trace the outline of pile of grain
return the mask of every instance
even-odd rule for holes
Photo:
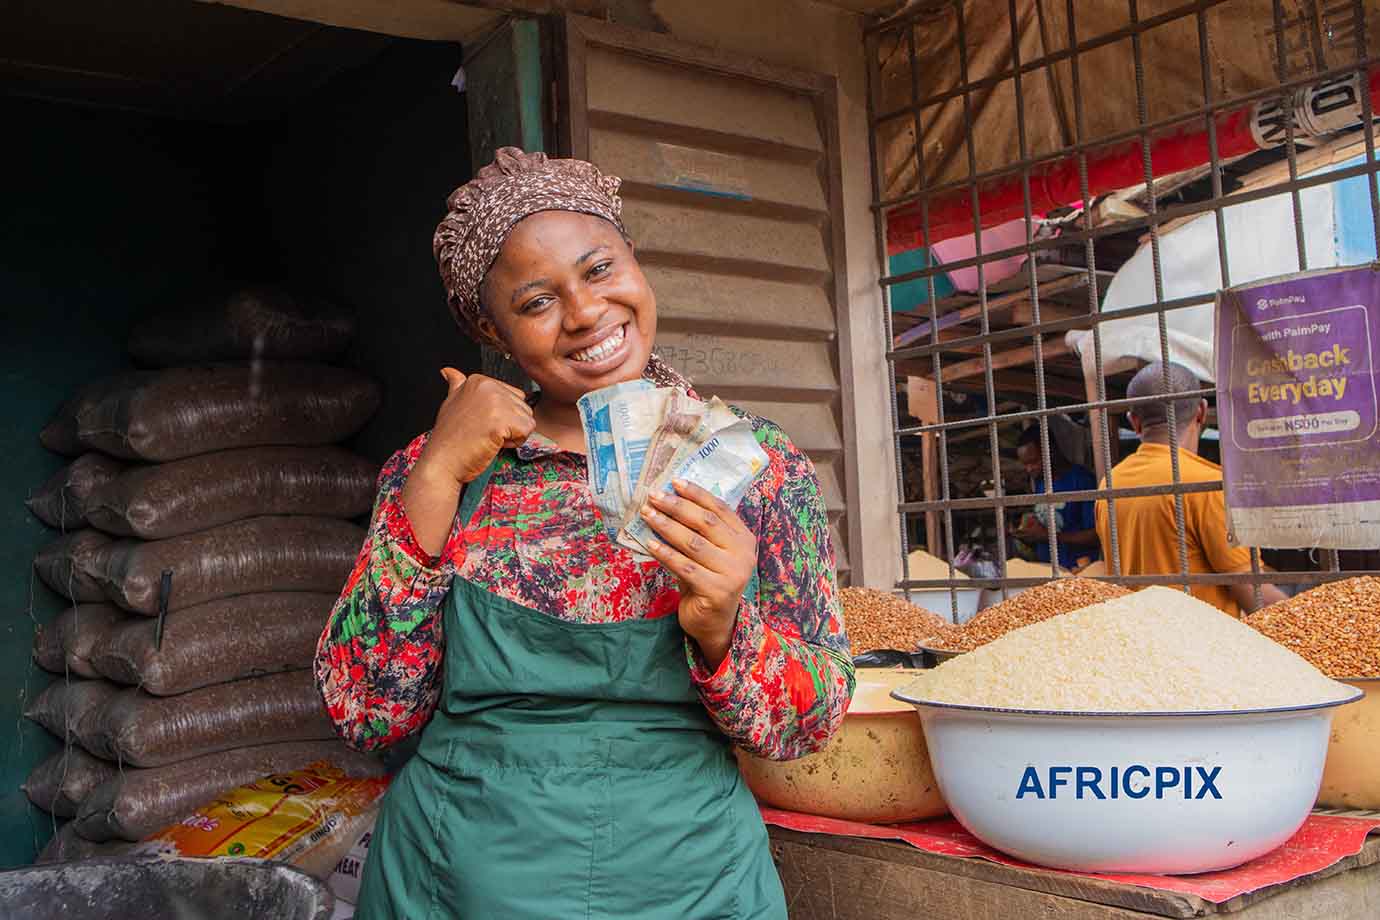
[[[956,569],[951,574],[948,562],[923,550],[917,549],[910,552],[907,557],[907,570],[909,579],[918,581],[925,580],[947,580],[951,578],[958,580],[966,580],[970,576]]]
[[[1006,561],[1006,578],[1036,578],[1049,577],[1051,573],[1051,564],[1036,562],[1018,558],[1011,558]],[[1060,567],[1060,574],[1068,571]]]
[[[1267,607],[1245,618],[1246,623],[1297,653],[1329,676],[1339,678],[1380,678],[1380,578],[1365,576],[1326,584]]]
[[[965,624],[958,627],[946,626],[921,642],[924,646],[946,651],[967,652],[987,644],[1016,629],[1095,604],[1126,596],[1132,592],[1120,586],[1082,578],[1061,578],[1023,591],[1019,594],[980,612]]]
[[[913,651],[918,649],[922,637],[932,634],[946,625],[944,620],[935,614],[907,602],[899,596],[876,590],[851,586],[840,591],[851,654],[856,655],[875,650]]]
[[[919,699],[968,705],[1057,711],[1176,712],[1238,710],[1314,704],[1346,698],[1355,691],[1328,678],[1302,658],[1221,611],[1173,588],[1155,587],[1027,626],[922,674],[905,692]]]

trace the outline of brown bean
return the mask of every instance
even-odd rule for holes
[[[1380,577],[1362,576],[1321,585],[1306,592],[1264,608],[1245,618],[1245,622],[1296,653],[1332,678],[1380,678]]]
[[[856,655],[875,650],[917,651],[923,638],[941,629],[946,625],[944,619],[929,611],[907,602],[899,596],[882,591],[858,587],[851,587],[841,590],[845,624],[852,654]]]
[[[970,651],[988,643],[1016,629],[1066,613],[1133,593],[1124,587],[1083,578],[1061,578],[1023,591],[1019,594],[980,612],[965,624],[957,627],[947,625],[921,643],[927,647],[959,652]]]

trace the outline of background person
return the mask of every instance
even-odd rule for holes
[[[1117,538],[1121,571],[1125,575],[1167,575],[1181,572],[1174,495],[1158,495],[1115,499]],[[1229,544],[1224,493],[1216,491],[1182,494],[1189,573],[1196,574],[1250,572],[1250,549]],[[1168,401],[1139,404],[1128,412],[1130,424],[1143,441],[1137,451],[1114,467],[1110,478],[1115,489],[1173,483]],[[1198,455],[1199,439],[1206,424],[1208,405],[1200,396],[1173,399],[1177,432],[1180,476],[1182,483],[1221,482],[1222,468]],[[1164,387],[1164,363],[1155,362],[1138,371],[1127,388],[1128,399],[1198,390],[1202,385],[1190,370],[1176,363],[1169,363],[1169,390]],[[1227,585],[1192,585],[1191,594],[1235,616],[1257,609],[1253,588],[1248,584]],[[1110,516],[1106,499],[1096,502],[1096,524],[1105,559],[1111,560]],[[1284,594],[1271,584],[1260,586],[1264,605],[1286,598]]]
[[[1098,560],[1101,551],[1096,526],[1094,502],[1090,501],[1050,502],[1035,506],[1034,512],[1023,517],[1015,536],[1032,546],[1039,562],[1050,562],[1048,514],[1056,517],[1059,565],[1070,571],[1078,567],[1080,558],[1090,562]],[[1050,453],[1053,492],[1090,491],[1097,488],[1096,477],[1086,467],[1068,461],[1051,438]],[[1043,494],[1045,489],[1039,426],[1035,424],[1024,429],[1018,438],[1016,454],[1030,479],[1031,494]]]

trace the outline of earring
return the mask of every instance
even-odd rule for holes
[[[504,352],[503,356],[506,361],[511,361],[512,357],[510,353]]]

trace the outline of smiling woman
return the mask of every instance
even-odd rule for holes
[[[656,299],[633,253],[632,244],[607,219],[565,211],[546,211],[532,215],[516,225],[504,244],[501,258],[488,273],[480,290],[487,309],[479,319],[480,328],[508,345],[512,356],[548,397],[538,415],[553,405],[568,406],[588,391],[639,377],[649,360],[656,329]]]
[[[824,505],[811,463],[774,423],[746,415],[769,461],[737,509],[690,485],[640,510],[657,536],[646,564],[609,538],[589,491],[576,400],[593,390],[643,377],[689,390],[691,385],[653,353],[657,304],[620,217],[619,181],[580,161],[555,161],[509,148],[450,198],[450,210],[437,231],[434,248],[453,314],[476,337],[509,353],[541,390],[535,401],[497,380],[443,368],[448,390],[433,427],[385,465],[368,540],[318,646],[317,678],[335,726],[354,747],[384,747],[424,727],[419,750],[394,782],[380,817],[361,893],[360,913],[373,918],[428,916],[710,918],[783,918],[787,915],[760,816],[731,756],[730,744],[774,760],[798,757],[821,748],[839,726],[853,686]]]

